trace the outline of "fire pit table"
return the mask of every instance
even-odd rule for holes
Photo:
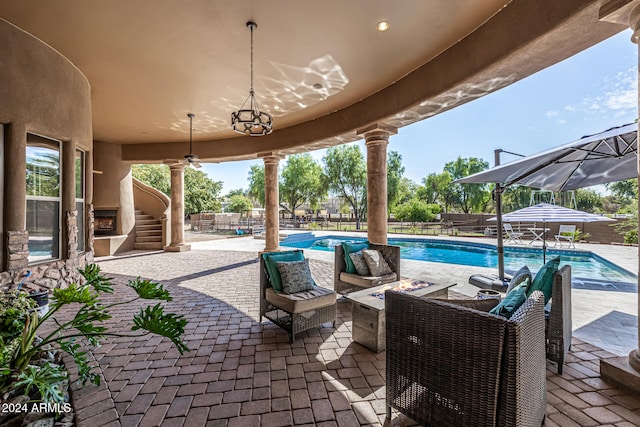
[[[448,298],[448,288],[456,284],[447,285],[430,283],[414,279],[404,279],[398,281],[350,293],[344,297],[352,302],[352,335],[353,341],[358,343],[377,353],[385,350],[386,341],[385,322],[385,307],[384,292],[391,289],[417,296],[426,296],[430,298]]]

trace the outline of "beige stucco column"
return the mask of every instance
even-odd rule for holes
[[[277,251],[279,247],[279,193],[278,170],[279,162],[281,157],[271,153],[263,157],[264,164],[265,186],[265,252],[273,251]]]
[[[175,252],[189,251],[192,247],[184,242],[184,172],[185,164],[181,161],[170,161],[169,164],[171,176],[171,243],[163,249],[166,251]]]
[[[601,360],[600,367],[601,376],[606,379],[615,381],[640,393],[640,339],[637,346],[639,347],[630,352],[629,356],[603,360]],[[603,4],[600,10],[600,19],[606,21],[627,26],[633,30],[631,41],[637,44],[640,42],[640,0],[611,0]],[[640,246],[638,252],[638,271],[639,280],[638,284],[640,288]],[[640,312],[640,293],[638,293],[638,312]],[[638,334],[640,337],[640,324]],[[638,160],[640,168],[640,157]]]
[[[367,224],[368,240],[374,243],[387,244],[388,218],[387,177],[387,148],[389,141],[389,136],[397,133],[397,128],[385,125],[376,124],[358,131],[358,135],[363,135],[365,139],[365,143],[367,150]]]

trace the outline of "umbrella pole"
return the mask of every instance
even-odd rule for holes
[[[497,244],[498,268],[499,278],[502,283],[504,283],[504,249],[502,229],[503,229],[502,214],[502,204],[501,195],[503,188],[500,182],[495,182],[495,189],[496,216],[497,224]],[[501,149],[495,149],[494,154],[495,166],[500,166],[500,157]]]
[[[502,229],[503,229],[502,212],[502,207],[501,196],[502,188],[500,184],[496,182],[495,196],[497,219],[497,245],[498,267],[499,279],[504,283],[504,247]]]
[[[546,264],[546,222],[543,221],[543,265]]]

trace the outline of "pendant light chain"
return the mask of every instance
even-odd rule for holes
[[[246,25],[250,30],[250,88],[249,95],[238,111],[231,112],[231,122],[233,130],[238,133],[251,136],[261,136],[266,135],[272,132],[272,124],[273,120],[271,115],[265,112],[260,111],[258,103],[255,97],[254,86],[254,71],[253,62],[254,58],[253,31],[257,26],[254,21],[249,21]]]

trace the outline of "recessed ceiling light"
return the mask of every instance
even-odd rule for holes
[[[320,83],[315,83],[314,85],[313,83],[313,88],[319,90],[323,88],[323,85]]]
[[[383,32],[389,29],[390,25],[389,21],[384,20],[377,23],[376,27],[378,31]]]

